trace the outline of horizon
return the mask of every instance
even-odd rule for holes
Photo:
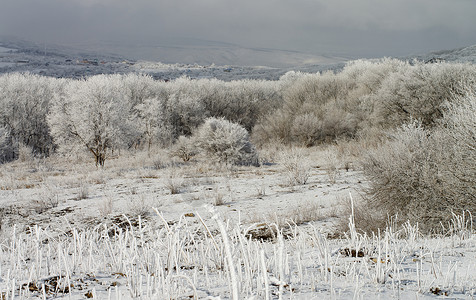
[[[1,0],[2,4],[0,15],[0,35],[8,35],[43,44],[56,44],[82,49],[118,49],[117,54],[130,53],[140,59],[144,49],[153,54],[153,48],[177,46],[194,50],[201,47],[208,49],[225,45],[234,49],[266,49],[298,53],[311,56],[326,56],[356,58],[401,57],[449,49],[454,49],[476,44],[476,35],[473,29],[476,28],[476,1],[460,0],[449,1],[443,0],[391,0],[383,2],[374,0],[365,0],[357,2],[350,0],[341,0],[329,2],[322,0],[296,0],[291,3],[281,0],[242,1],[238,4],[219,0],[204,0],[199,2],[191,0],[149,2],[145,0],[130,2],[123,0],[98,0],[78,1],[45,0],[40,3],[32,0],[21,0],[11,1]],[[231,50],[230,61],[237,54]],[[204,41],[215,45],[203,45]]]

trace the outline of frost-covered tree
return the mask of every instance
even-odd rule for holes
[[[97,166],[104,166],[104,162],[114,150],[130,146],[132,141],[137,134],[137,130],[134,124],[131,104],[124,90],[120,76],[112,75],[99,75],[83,80],[70,82],[66,87],[64,93],[54,98],[48,118],[49,125],[56,144],[60,147],[60,151],[69,151],[80,147],[84,147],[93,154]]]
[[[131,74],[124,75],[120,77],[122,82],[125,94],[126,97],[133,107],[134,107],[142,103],[146,100],[156,97],[157,90],[156,87],[156,83],[150,75],[129,73]]]
[[[356,107],[356,103],[349,101],[349,94],[352,90],[353,86],[349,79],[333,73],[326,73],[322,74],[312,74],[302,75],[292,79],[286,78],[286,81],[293,80],[293,84],[286,83],[283,93],[283,105],[271,113],[261,117],[254,129],[254,137],[260,144],[274,141],[281,141],[285,143],[293,143],[308,146],[342,137],[353,136],[357,130],[358,119],[355,115],[360,111]]]
[[[277,105],[281,104],[281,96],[278,90],[278,86],[275,82],[269,81],[247,80],[241,80],[228,83],[225,85],[227,93],[223,99],[225,106],[221,115],[219,115],[212,113],[212,116],[221,117],[241,125],[250,131],[252,129],[259,117],[272,111]]]
[[[191,84],[188,79],[179,78],[177,82],[173,82],[170,87],[168,96],[164,104],[165,114],[163,120],[170,130],[171,130],[173,139],[175,139],[182,135],[190,136],[194,129],[198,127],[198,125],[202,123],[209,114],[199,96],[198,92],[194,92],[194,88]]]
[[[151,148],[154,143],[159,140],[165,141],[170,135],[170,131],[167,125],[163,100],[158,98],[154,98],[150,99],[146,99],[134,107],[135,115],[135,124],[141,139],[139,140],[143,140],[147,146],[148,152],[150,153]]]
[[[60,92],[63,80],[44,77],[27,73],[23,74],[19,73],[12,73],[0,76],[0,125],[6,128],[12,139],[32,149],[35,154],[44,155],[48,155],[53,148],[52,138],[49,132],[46,117],[49,107],[49,102],[55,93]]]
[[[448,105],[443,118],[439,122],[434,139],[438,141],[444,146],[438,152],[440,161],[444,171],[446,184],[444,188],[454,201],[454,206],[461,209],[465,209],[476,212],[476,109],[476,81],[472,86],[466,85],[461,88],[462,94],[455,97]]]
[[[348,62],[340,74],[337,75],[347,79],[350,84],[354,86],[355,92],[353,96],[359,96],[366,95],[377,92],[377,91],[381,86],[383,81],[391,74],[407,68],[409,67],[409,63],[398,59],[383,58],[379,60],[356,60]]]
[[[156,132],[158,115],[160,111],[158,108],[158,103],[152,99],[157,98],[156,91],[156,84],[152,77],[148,75],[131,73],[126,75],[121,76],[122,86],[124,90],[126,99],[130,104],[132,108],[132,112],[136,117],[136,123],[139,134],[134,142],[137,147],[145,142],[149,151],[153,142],[155,142],[157,136]]]
[[[192,80],[186,77],[181,77],[167,84],[168,95],[166,104],[168,121],[172,126],[174,133],[174,138],[180,135],[189,135],[192,129],[203,122],[206,117],[224,118],[233,122],[241,125],[248,130],[251,130],[259,117],[280,105],[279,83],[272,81],[244,80],[226,82],[215,79],[206,79]]]
[[[425,127],[432,127],[436,125],[437,121],[443,117],[444,111],[443,104],[455,94],[462,94],[460,88],[462,84],[470,84],[476,76],[476,67],[472,65],[441,63],[433,64],[416,63],[413,65],[407,65],[388,75],[382,82],[380,87],[371,97],[374,109],[370,117],[375,125],[386,127],[394,127],[410,121],[410,119],[419,119]]]

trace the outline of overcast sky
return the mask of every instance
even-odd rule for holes
[[[143,43],[161,45],[184,39],[208,40],[231,43],[247,47],[255,47],[302,51],[317,54],[347,55],[353,57],[373,57],[415,54],[435,50],[451,49],[476,44],[476,0],[0,0],[0,34],[14,36],[39,42],[63,44],[82,44],[102,42],[117,42],[126,44]]]

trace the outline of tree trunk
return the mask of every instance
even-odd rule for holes
[[[103,153],[98,153],[96,154],[95,155],[96,163],[96,167],[104,167],[105,159],[106,161],[105,154]]]

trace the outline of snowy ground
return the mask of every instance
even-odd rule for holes
[[[29,223],[31,219],[43,226],[51,226],[66,219],[74,224],[81,221],[81,217],[90,218],[102,218],[109,214],[130,214],[149,210],[154,207],[160,210],[166,219],[179,219],[184,213],[205,212],[204,204],[215,205],[221,214],[234,221],[262,220],[271,216],[275,213],[279,214],[310,203],[319,209],[323,215],[333,207],[338,200],[345,199],[351,193],[358,196],[362,178],[359,171],[353,169],[336,171],[336,182],[330,177],[326,163],[322,158],[311,158],[312,153],[306,153],[301,167],[308,177],[306,184],[291,184],[292,176],[279,162],[268,162],[259,167],[235,167],[231,169],[215,167],[204,162],[193,162],[187,163],[149,158],[147,154],[142,154],[129,159],[110,160],[104,170],[98,169],[86,158],[80,158],[81,162],[71,165],[51,160],[39,160],[31,162],[7,164],[2,166],[0,181],[0,202],[3,207],[11,207],[22,215],[29,215],[28,221],[23,218],[14,221],[18,226],[23,222]],[[105,211],[105,204],[109,209]]]
[[[264,154],[267,163],[259,167],[218,168],[204,161],[175,164],[164,153],[142,154],[107,161],[104,170],[96,169],[92,161],[82,157],[74,157],[66,159],[29,160],[0,166],[0,201],[2,224],[0,239],[0,299],[84,299],[88,298],[103,299],[228,299],[236,292],[241,299],[310,299],[381,299],[472,298],[476,293],[476,238],[468,219],[455,219],[452,236],[424,237],[414,225],[391,229],[374,237],[363,236],[352,230],[352,221],[346,238],[332,238],[338,220],[341,216],[341,204],[358,198],[366,182],[353,162],[334,158],[329,151],[307,149],[297,153],[287,150],[285,156],[270,150]],[[305,184],[290,183],[304,172],[308,177]],[[293,155],[299,158],[298,164],[290,168],[285,163]],[[282,229],[282,235],[276,234],[275,223]]]

